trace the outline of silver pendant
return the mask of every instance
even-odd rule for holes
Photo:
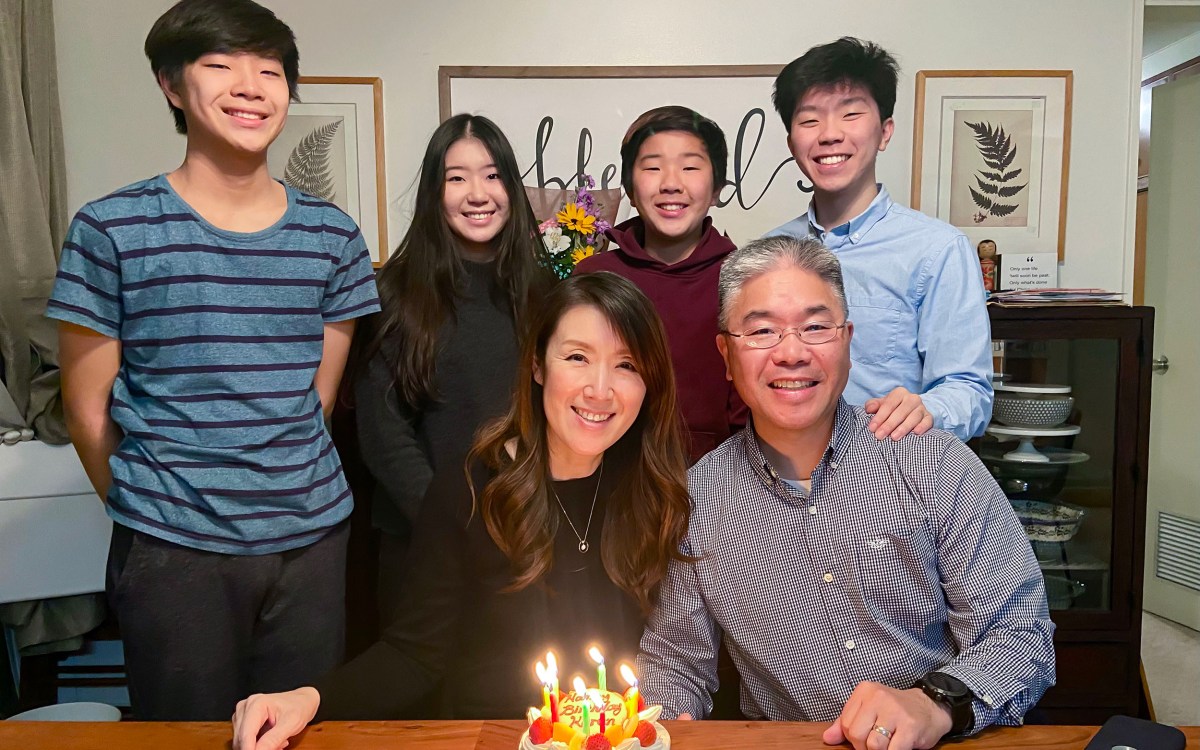
[[[586,553],[589,548],[589,543],[585,540],[581,540],[578,545],[578,549],[580,553]]]

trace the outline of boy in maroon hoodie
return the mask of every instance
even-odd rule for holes
[[[607,233],[614,246],[611,251],[587,257],[577,266],[576,273],[612,271],[631,280],[652,300],[666,327],[676,376],[680,406],[690,433],[693,463],[745,424],[745,408],[726,376],[725,365],[714,343],[717,335],[717,283],[721,263],[736,245],[713,227],[708,213],[725,181],[728,152],[724,134],[716,123],[683,106],[667,106],[649,110],[634,121],[621,143],[622,185],[639,215],[615,227]]]

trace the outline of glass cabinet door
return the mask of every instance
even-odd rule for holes
[[[1014,324],[993,326],[996,383],[993,421],[977,445],[980,456],[1012,503],[1026,531],[1045,578],[1048,601],[1056,622],[1086,622],[1090,628],[1122,625],[1129,617],[1129,545],[1133,508],[1134,457],[1121,436],[1136,431],[1136,393],[1129,393],[1138,353],[1136,336],[1120,336],[1121,321],[1111,321],[1106,330],[1060,321],[1051,326],[1021,325],[1017,336]]]

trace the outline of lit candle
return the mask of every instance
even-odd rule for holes
[[[551,678],[551,692],[556,698],[559,691],[559,684],[557,664],[556,659],[553,653],[549,651],[547,653],[547,671]]]
[[[599,713],[599,733],[604,734],[606,730],[605,700],[602,696],[601,692],[597,690],[592,690],[590,694],[592,700],[595,704]]]
[[[576,676],[573,680],[574,693],[579,698],[582,705],[582,730],[584,737],[590,736],[590,719],[589,704],[584,683],[582,677]]]
[[[590,657],[598,663],[598,686],[600,691],[607,692],[606,679],[606,671],[603,654],[595,647],[591,647],[588,652]]]
[[[639,698],[639,694],[638,681],[631,668],[626,664],[620,664],[619,671],[624,681],[630,686],[625,695],[628,709],[631,716],[637,716],[638,712]]]
[[[538,680],[542,683],[543,701],[546,714],[551,714],[550,689],[550,685],[549,676],[540,660],[536,665],[535,670]]]

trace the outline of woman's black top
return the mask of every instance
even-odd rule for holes
[[[316,720],[413,718],[405,711],[436,689],[442,690],[443,718],[476,719],[520,719],[526,708],[541,703],[541,690],[533,666],[551,649],[558,659],[561,684],[570,689],[572,675],[581,674],[589,686],[596,686],[596,665],[587,655],[587,648],[595,644],[605,656],[612,689],[621,687],[616,667],[622,660],[633,664],[645,621],[634,599],[611,582],[600,560],[600,542],[608,500],[622,471],[610,465],[603,474],[551,484],[579,534],[584,534],[593,499],[595,504],[586,554],[579,551],[579,540],[555,503],[553,509],[559,516],[552,569],[540,581],[514,593],[503,591],[514,579],[508,561],[490,537],[478,512],[472,516],[472,499],[462,467],[447,467],[437,473],[414,536],[398,618],[371,648],[316,685],[323,699]],[[472,477],[479,492],[494,475],[480,465],[472,468]]]

